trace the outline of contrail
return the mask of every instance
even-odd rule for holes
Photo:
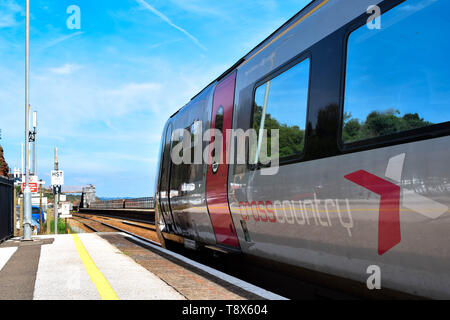
[[[47,49],[56,45],[60,43],[70,39],[79,35],[83,34],[85,32],[79,31],[69,35],[63,36],[59,38],[55,39],[51,41],[45,45],[41,47],[41,50]]]
[[[198,46],[203,50],[206,51],[208,50],[198,41],[199,40],[182,28],[174,24],[169,18],[149,4],[144,0],[136,0],[137,2],[145,8],[149,10],[153,13],[159,17],[168,24],[174,28],[180,31],[186,35],[188,37]]]

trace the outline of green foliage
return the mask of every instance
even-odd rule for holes
[[[410,113],[406,114],[402,117],[398,110],[387,110],[389,111],[381,112],[375,111],[370,113],[367,117],[365,121],[361,123],[360,120],[353,118],[351,114],[344,114],[344,118],[345,122],[342,135],[343,135],[343,140],[348,143],[396,133],[410,130],[432,125],[431,122],[424,121],[417,113],[411,114]]]
[[[65,234],[65,220],[63,219],[58,219],[58,224],[57,226],[58,230],[58,234]],[[54,229],[55,231],[54,224],[54,219],[53,219],[51,220],[50,221],[50,230],[51,234],[54,234]],[[47,230],[47,222],[49,221],[45,221],[43,225],[43,230]],[[72,229],[70,228],[69,221],[67,225],[68,226],[68,230],[70,233],[74,233]]]
[[[267,143],[263,142],[261,152],[263,154],[267,154],[269,158],[274,158],[278,156],[281,158],[287,157],[299,154],[303,151],[305,132],[297,126],[289,126],[285,124],[280,124],[278,120],[273,118],[270,113],[266,113],[264,129],[268,130]],[[254,107],[253,124],[253,128],[257,133],[259,132],[262,118],[263,109],[264,108],[255,104]],[[272,143],[271,130],[279,130],[279,154],[270,154]],[[268,159],[260,159],[264,161]]]
[[[345,124],[343,132],[343,137],[344,141],[348,141],[357,140],[358,135],[359,137],[359,133],[361,130],[361,125],[358,119],[351,119]]]

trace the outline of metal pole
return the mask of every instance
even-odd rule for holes
[[[43,213],[42,198],[43,194],[42,193],[42,185],[43,181],[41,180],[40,180],[40,229],[41,233],[44,233],[43,228],[43,219],[44,215]]]
[[[262,142],[264,131],[266,118],[266,114],[268,105],[269,97],[271,86],[271,81],[270,81],[266,83],[266,88],[265,95],[264,104],[262,112],[261,125],[259,132],[258,144],[256,154],[255,163],[253,163],[257,165],[259,164],[261,148],[262,146]]]
[[[14,236],[16,237],[20,235],[18,230],[17,229],[17,196],[16,185],[14,185]]]
[[[19,236],[23,237],[23,220],[24,206],[23,195],[22,193],[22,198],[20,202],[20,213],[19,211],[20,216],[19,218],[20,220],[19,228],[20,226],[19,232]],[[20,196],[19,199],[20,201]]]
[[[58,210],[57,205],[58,207],[57,200],[57,195],[55,192],[54,197],[54,225],[55,231],[54,230],[55,235],[59,234],[57,232],[57,218],[58,212],[57,212]]]
[[[32,218],[32,214],[31,191],[29,185],[29,169],[30,165],[29,152],[30,145],[29,144],[29,109],[29,51],[29,0],[26,0],[26,46],[25,69],[25,143],[26,147],[25,176],[24,204],[24,234],[23,241],[31,241],[32,230],[32,226],[31,222]]]
[[[34,176],[37,176],[37,146],[36,137],[37,119],[37,111],[33,112],[33,151],[34,155],[33,166],[33,172]]]
[[[47,215],[46,232],[47,230],[46,234],[49,235],[51,232],[50,218],[48,206],[47,208]]]
[[[34,176],[37,176],[37,167],[36,163],[37,165],[36,159],[37,155],[36,146],[36,141],[34,141],[33,144],[34,155],[33,172]]]
[[[58,226],[58,209],[59,197],[59,193],[55,192],[54,199],[54,221],[55,235],[59,234],[58,233],[57,224]],[[54,170],[57,171],[59,170],[58,160],[58,156],[57,155],[58,150],[59,149],[55,148],[55,159]]]

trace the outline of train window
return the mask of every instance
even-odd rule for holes
[[[450,29],[450,20],[441,13],[450,11],[450,1],[442,0],[408,0],[380,16],[379,29],[372,25],[364,25],[350,34],[347,47],[347,66],[342,139],[344,143],[351,143],[398,133],[448,122],[450,118],[450,82],[448,78],[450,71],[450,61],[447,56],[450,51],[450,42],[445,39],[445,30]]]
[[[188,146],[191,141],[192,137],[191,132],[191,126],[175,130],[173,134],[172,149],[174,151],[175,146],[182,142],[184,148],[180,148],[178,156],[180,157],[181,164],[176,162],[177,161],[172,161],[171,177],[170,184],[170,199],[184,195],[182,194],[188,190],[183,189],[183,184],[189,181],[189,178],[191,174],[192,166],[192,159],[193,158],[189,159],[189,154],[193,155],[192,154],[192,150]]]
[[[190,126],[191,140],[191,163],[189,171],[190,171],[190,175],[188,179],[190,186],[194,185],[194,189],[187,191],[195,191],[195,183],[202,180],[203,178],[202,152],[202,133],[203,135],[202,128],[202,124],[198,119]],[[198,154],[195,153],[198,152]]]
[[[189,129],[189,130],[191,134],[191,146],[194,147],[201,143],[202,141],[202,127],[201,122],[197,120],[197,121],[194,122]]]
[[[215,123],[215,129],[221,132],[223,136],[225,133],[223,132],[224,116],[224,110],[223,106],[220,106],[216,114]],[[213,159],[220,159],[220,156],[221,152],[220,148],[213,148],[212,152],[211,154]],[[215,143],[216,139],[216,136],[213,136],[213,140]],[[219,160],[216,161],[219,162]]]
[[[255,164],[263,163],[267,164],[272,160],[277,158],[281,160],[288,159],[301,155],[304,148],[305,129],[306,123],[309,86],[310,63],[310,59],[307,59],[260,86],[256,89],[254,102],[253,115],[253,128],[256,132],[257,137],[256,141],[252,142],[250,153],[250,163]],[[278,149],[276,146],[272,147],[272,138],[275,137],[273,130],[279,130],[279,140]]]
[[[223,106],[220,106],[217,112],[215,122],[215,129],[219,130],[221,133],[223,130],[224,114],[224,110]]]

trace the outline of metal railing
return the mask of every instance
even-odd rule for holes
[[[14,236],[14,199],[14,185],[13,181],[0,177],[0,243]]]
[[[122,199],[103,201],[97,201],[90,204],[89,208],[92,209],[106,209],[104,210],[111,209],[154,209],[155,205],[154,198],[150,197],[145,198],[129,199]]]

